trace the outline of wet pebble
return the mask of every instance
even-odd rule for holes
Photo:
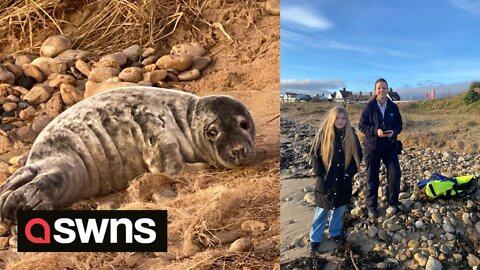
[[[470,254],[467,255],[467,259],[469,266],[473,268],[473,267],[477,267],[480,266],[480,259],[475,255],[470,253]]]
[[[455,233],[455,229],[451,224],[447,223],[446,224],[442,224],[444,225],[442,226],[445,231],[451,233]]]
[[[435,257],[430,256],[428,259],[428,260],[425,267],[426,270],[442,270],[443,267],[441,262],[434,258]]]

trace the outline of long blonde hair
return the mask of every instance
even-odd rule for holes
[[[335,132],[334,124],[336,119],[339,114],[343,114],[346,119],[346,124],[343,130],[343,139],[342,144],[345,155],[345,170],[350,165],[353,156],[358,169],[361,161],[357,149],[354,131],[351,126],[346,109],[342,106],[336,106],[327,113],[326,117],[319,127],[314,139],[310,152],[311,162],[320,155],[326,171],[328,171],[331,165],[334,150]]]

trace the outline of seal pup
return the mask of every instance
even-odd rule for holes
[[[136,86],[121,88],[93,96],[78,103],[66,110],[45,127],[35,140],[24,166],[11,175],[0,189],[0,219],[8,222],[16,220],[16,210],[21,209],[47,210],[66,205],[76,200],[106,194],[127,187],[129,180],[146,172],[163,173],[174,175],[206,168],[211,165],[217,167],[234,168],[248,163],[255,155],[255,129],[254,122],[249,112],[242,103],[232,97],[219,95],[200,97],[189,93],[161,88]]]

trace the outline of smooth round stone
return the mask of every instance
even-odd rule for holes
[[[191,70],[185,71],[178,75],[178,79],[181,81],[185,81],[194,80],[200,77],[200,71],[196,69]]]
[[[160,58],[160,56],[153,54],[155,55],[151,55],[142,60],[142,62],[141,63],[146,66],[147,65],[153,64],[157,62],[156,61]]]
[[[0,82],[3,83],[7,83],[13,85],[15,81],[15,75],[9,71],[7,70],[0,70]]]
[[[66,63],[69,66],[73,65],[77,60],[87,60],[92,57],[92,53],[82,50],[74,50],[70,49],[61,53],[54,58],[55,60]]]
[[[470,218],[470,214],[468,213],[463,213],[462,216],[462,221],[465,225],[469,227],[473,226],[473,224]]]
[[[407,260],[408,258],[406,254],[402,253],[398,253],[396,257],[395,257],[399,262],[403,262]]]
[[[203,46],[198,43],[185,43],[183,44],[174,45],[169,53],[172,55],[176,55],[181,56],[185,55],[196,56],[203,56],[206,52]]]
[[[46,39],[42,44],[40,50],[40,54],[41,56],[50,57],[54,57],[70,48],[72,44],[70,40],[64,36],[59,35],[55,35]]]
[[[65,74],[66,71],[66,67],[65,63],[60,62],[52,58],[46,57],[38,57],[31,62],[31,64],[37,67],[42,73],[44,78],[47,78],[50,74],[54,73],[58,73]]]
[[[22,99],[30,104],[35,105],[46,102],[51,96],[51,91],[50,87],[43,85],[36,85],[25,95],[24,95]]]
[[[132,45],[123,50],[123,52],[126,56],[131,62],[137,61],[142,53],[142,49],[140,45],[136,44],[135,44],[133,45]]]
[[[401,192],[399,195],[399,199],[401,200],[406,199],[410,197],[410,193],[406,192]]]
[[[475,227],[478,233],[480,233],[480,221],[476,223]]]
[[[127,62],[127,55],[123,52],[116,52],[114,53],[102,56],[99,60],[99,62],[106,61],[113,61],[117,63],[118,63],[119,66],[122,66],[126,64]]]
[[[232,243],[228,251],[229,252],[246,252],[250,251],[253,246],[253,242],[250,239],[246,238],[241,238],[239,239],[238,239]]]
[[[155,53],[155,49],[151,47],[147,47],[142,50],[141,56],[142,58],[146,58],[154,54]]]
[[[433,213],[432,215],[432,219],[435,223],[440,224],[442,223],[442,219],[440,215],[437,213]]]
[[[467,259],[469,266],[473,268],[473,267],[477,267],[480,266],[480,259],[476,256],[475,255],[470,253],[469,255],[468,253]]]
[[[389,230],[394,232],[399,230],[403,228],[400,224],[392,224],[389,228]]]
[[[88,79],[91,81],[99,83],[107,80],[117,76],[120,72],[119,68],[113,67],[97,66],[92,69],[89,74]]]
[[[28,64],[32,62],[37,56],[21,54],[19,55],[14,56],[15,60],[15,65],[22,66],[24,64]]]
[[[14,74],[15,80],[19,77],[23,75],[23,71],[21,67],[21,66],[16,65],[9,62],[5,63],[4,62],[4,66],[7,70],[13,74]]]
[[[156,64],[150,64],[143,67],[143,68],[145,72],[152,72],[156,70],[157,68]]]
[[[137,83],[143,80],[142,69],[137,67],[130,67],[123,69],[118,76],[122,81]]]
[[[455,233],[455,229],[451,224],[447,223],[446,224],[442,224],[444,225],[442,226],[445,231],[451,233]]]
[[[171,68],[176,70],[180,72],[187,70],[192,64],[193,62],[193,57],[189,55],[178,56],[172,55],[165,55],[156,61],[156,64],[159,69],[167,69]]]
[[[423,228],[424,224],[423,221],[419,220],[415,222],[415,226],[418,230],[419,229]]]
[[[12,102],[16,103],[20,101],[20,100],[17,96],[13,95],[8,95],[6,99],[11,102]]]
[[[152,83],[156,83],[161,81],[165,79],[167,75],[167,71],[165,70],[155,70],[150,73],[150,79],[149,79]]]
[[[446,233],[446,235],[445,235],[447,240],[450,241],[456,239],[456,236],[454,234],[450,233]]]
[[[75,104],[83,99],[83,93],[76,88],[75,86],[68,84],[61,84],[60,89],[61,98],[65,105],[70,106],[74,105]]]
[[[427,258],[422,254],[421,253],[417,253],[414,255],[414,259],[418,262],[419,265],[423,267],[426,266],[427,262]]]
[[[17,103],[12,102],[8,102],[2,105],[2,109],[6,112],[8,112],[15,111],[18,107]]]
[[[91,71],[91,66],[84,61],[82,60],[78,60],[75,62],[75,66],[77,70],[81,72],[84,76],[88,77]]]
[[[194,61],[192,66],[191,69],[197,69],[200,71],[204,70],[211,62],[211,57],[207,56],[199,56],[194,58]]]
[[[411,239],[408,243],[408,247],[412,249],[414,249],[418,247],[419,246],[419,242],[417,240],[413,239]]]
[[[428,259],[428,260],[425,267],[426,270],[442,270],[443,268],[443,267],[440,261],[437,260],[431,256]]]
[[[70,75],[60,74],[52,74],[50,77],[53,75],[55,75],[48,83],[49,86],[53,88],[58,88],[63,83],[73,85],[75,82],[76,81],[74,77]]]
[[[380,239],[385,242],[386,242],[390,239],[389,238],[388,234],[386,230],[379,230],[378,233],[379,240]]]
[[[45,106],[41,107],[44,112],[48,115],[54,117],[58,116],[63,110],[63,103],[61,98],[61,94],[60,92],[57,92],[53,93],[51,98],[44,104],[40,104]]]

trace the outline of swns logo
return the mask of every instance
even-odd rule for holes
[[[129,210],[105,211],[79,211],[69,210],[49,211],[38,210],[34,211],[18,211],[18,252],[167,252],[167,210],[149,210],[133,211]]]

